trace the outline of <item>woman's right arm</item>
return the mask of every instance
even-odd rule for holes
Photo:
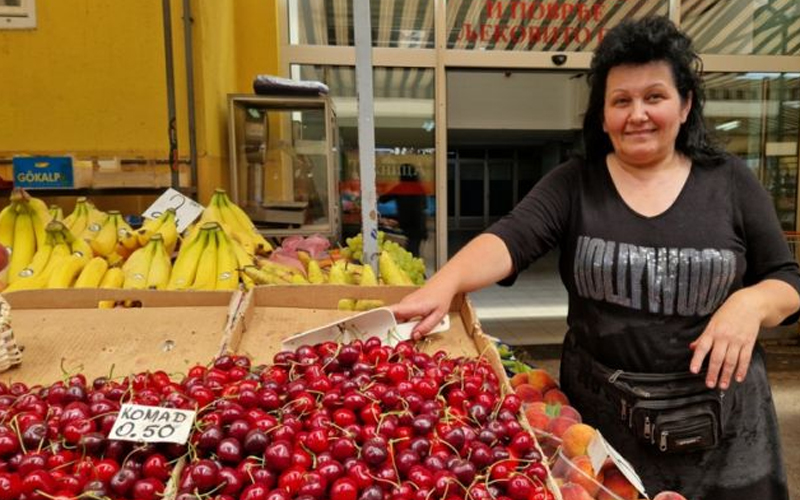
[[[418,338],[428,333],[442,318],[448,312],[452,299],[456,294],[474,291],[497,282],[510,275],[514,270],[511,256],[505,243],[496,235],[485,233],[473,239],[440,269],[423,287],[407,296],[400,302],[390,308],[399,321],[403,321],[418,317],[423,318],[413,331],[413,337]]]

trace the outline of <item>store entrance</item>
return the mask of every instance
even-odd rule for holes
[[[582,115],[588,92],[583,74],[575,71],[522,71],[454,69],[447,72],[447,121],[448,257],[452,256],[467,242],[512,209],[547,172],[580,151]],[[563,320],[566,314],[567,297],[557,272],[558,251],[554,251],[522,274],[513,288],[494,286],[473,295],[481,321],[520,322],[529,318],[551,318]],[[503,338],[514,338],[513,332]]]

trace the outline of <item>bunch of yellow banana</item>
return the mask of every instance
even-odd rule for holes
[[[146,219],[141,228],[136,231],[135,235],[139,247],[144,247],[153,235],[160,233],[163,239],[163,243],[169,255],[172,255],[178,241],[178,235],[175,209],[169,208],[158,217]],[[123,244],[127,245],[129,241],[123,240]]]
[[[126,262],[121,266],[124,274],[123,288],[142,289],[156,289],[161,290],[166,288],[169,281],[172,268],[169,254],[166,249],[162,235],[158,232],[150,235],[148,242],[144,246],[133,252]]]
[[[92,252],[86,241],[73,235],[61,221],[50,221],[45,228],[46,235],[44,244],[37,250],[30,262],[26,267],[17,273],[16,278],[4,291],[8,292],[18,290],[51,288],[66,288],[71,286],[91,258]]]
[[[110,210],[102,224],[100,229],[89,242],[92,249],[95,255],[103,257],[112,264],[117,264],[130,255],[138,246],[134,248],[128,248],[123,244],[123,240],[133,234],[133,230],[124,219],[119,211],[114,210]]]
[[[187,239],[192,239],[197,233],[203,224],[209,222],[215,222],[219,224],[229,237],[239,243],[249,255],[267,254],[273,250],[272,245],[260,234],[247,214],[237,205],[231,201],[224,190],[216,189],[198,222],[189,233]]]
[[[243,268],[243,273],[252,279],[255,284],[309,284],[309,281],[302,272],[297,269],[266,259],[261,258],[256,260],[256,265],[252,266],[247,266]]]
[[[191,289],[196,290],[232,290],[238,288],[240,273],[240,261],[249,262],[252,266],[252,261],[247,254],[236,247],[235,242],[231,240],[219,224],[215,222],[207,222],[201,226],[196,236],[191,240],[186,240],[175,261],[168,288],[175,290]]]
[[[78,197],[73,211],[67,216],[62,219],[67,228],[77,237],[88,240],[94,239],[95,235],[99,232],[106,217],[105,213],[95,207],[94,204],[85,197]]]
[[[45,245],[47,237],[45,227],[51,218],[45,203],[38,199],[31,196],[22,189],[16,189],[12,191],[10,204],[0,212],[0,241],[10,252],[10,256],[7,274],[8,283],[12,283],[17,280],[21,271],[30,264],[37,250]]]

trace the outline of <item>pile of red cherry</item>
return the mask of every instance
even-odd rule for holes
[[[430,356],[403,342],[392,349],[374,338],[345,345],[329,342],[277,354],[272,365],[251,366],[249,358],[235,355],[218,357],[209,367],[193,366],[181,382],[172,381],[164,372],[144,373],[117,381],[100,378],[88,386],[81,374],[48,387],[0,386],[0,500],[124,499],[153,500],[161,498],[175,465],[187,457],[177,483],[177,500],[433,500],[553,500],[544,484],[547,472],[531,436],[519,423],[520,400],[514,393],[502,395],[498,379],[486,359],[449,358],[443,351]],[[140,444],[106,439],[123,402],[197,410],[197,419],[188,445]]]
[[[449,358],[443,351],[432,356],[415,350],[411,343],[401,343],[391,349],[375,339],[344,345],[329,342],[277,354],[272,366],[251,368],[245,357],[221,357],[206,373],[191,373],[183,384],[189,396],[210,404],[198,417],[198,429],[189,448],[193,458],[182,472],[178,488],[178,500],[209,498],[221,500],[391,500],[472,499],[541,500],[554,498],[543,484],[547,473],[530,433],[523,429],[518,420],[520,401],[516,394],[501,395],[500,383],[486,359]],[[193,392],[211,390],[200,398]]]
[[[163,444],[153,445],[106,439],[117,416],[121,402],[167,406],[180,401],[185,409],[192,409],[193,403],[186,397],[175,398],[183,389],[163,372],[141,374],[119,381],[97,378],[89,388],[83,375],[76,375],[46,387],[39,386],[27,387],[21,383],[7,385],[0,383],[0,500],[61,500],[79,498],[131,498],[139,500],[155,500],[161,497],[174,466],[186,452],[186,445]]]

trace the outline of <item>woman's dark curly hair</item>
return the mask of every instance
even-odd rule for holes
[[[692,45],[690,38],[676,28],[672,22],[663,17],[647,17],[639,20],[626,20],[609,31],[601,42],[593,55],[588,80],[590,87],[590,96],[583,124],[583,133],[587,160],[594,162],[604,162],[606,155],[614,150],[608,135],[603,130],[603,112],[607,78],[611,68],[622,65],[636,65],[662,61],[670,65],[676,87],[682,99],[692,98],[692,104],[686,122],[681,125],[674,147],[694,162],[715,163],[722,156],[722,151],[711,141],[703,119],[704,92],[700,75],[702,64]]]

